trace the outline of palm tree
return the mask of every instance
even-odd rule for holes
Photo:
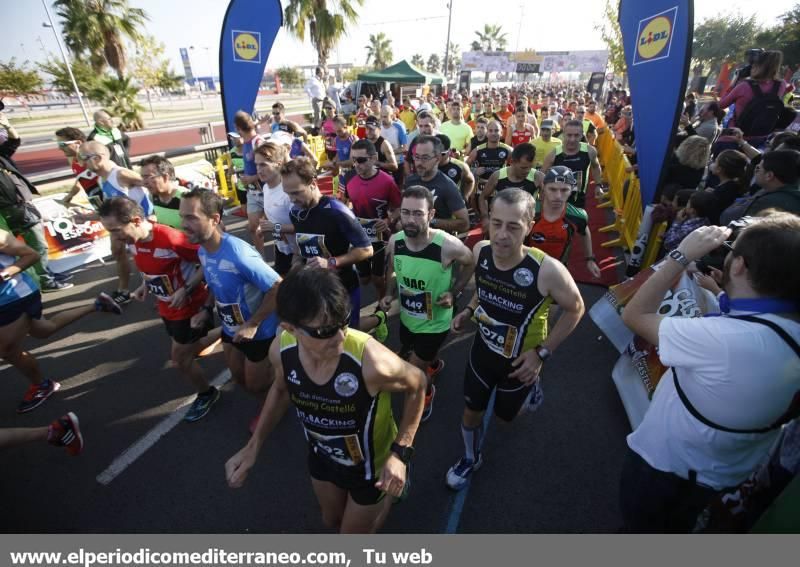
[[[355,23],[358,18],[358,13],[355,7],[363,5],[364,0],[289,0],[284,13],[287,29],[300,40],[304,42],[307,32],[312,45],[316,49],[318,58],[318,65],[323,68],[327,77],[327,63],[332,49],[344,35],[348,24]]]
[[[496,25],[485,24],[483,32],[479,31],[474,32],[478,37],[478,43],[480,44],[483,51],[489,51],[502,50],[506,47],[507,41],[507,34],[502,32],[502,26]]]
[[[460,46],[450,41],[448,48],[447,56],[448,60],[448,67],[447,71],[449,76],[455,75],[456,71],[461,65],[461,55]]]
[[[393,60],[393,53],[391,45],[391,39],[387,38],[382,31],[376,35],[370,35],[369,40],[369,45],[365,46],[367,50],[367,55],[366,64],[368,65],[372,58],[375,69],[383,69]]]
[[[438,73],[441,65],[441,61],[439,55],[435,54],[431,54],[427,62],[427,71],[431,73]]]
[[[120,80],[124,77],[127,65],[127,58],[123,40],[126,38],[136,42],[143,38],[141,30],[149,17],[145,11],[139,8],[133,8],[128,4],[128,0],[54,0],[53,5],[62,21],[65,43],[75,58],[88,58],[95,72],[100,73],[109,65],[115,72]]]
[[[108,76],[103,79],[89,94],[90,98],[98,102],[112,115],[120,118],[124,130],[138,130],[144,128],[144,122],[141,114],[145,109],[138,101],[139,88],[134,85],[128,77],[118,78]]]
[[[425,66],[425,61],[422,55],[418,54],[414,54],[416,55],[413,55],[411,61],[411,65],[412,65],[423,70]]]
[[[483,32],[479,31],[473,32],[478,36],[478,40],[472,42],[472,51],[485,51],[489,52],[497,50],[502,50],[506,47],[507,41],[507,34],[502,31],[502,26],[496,25],[485,24]],[[490,71],[485,72],[485,83],[489,82]]]

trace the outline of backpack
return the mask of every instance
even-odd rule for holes
[[[778,94],[781,85],[780,81],[774,80],[770,92],[765,94],[756,81],[748,80],[747,82],[752,89],[754,97],[743,110],[741,115],[736,121],[736,125],[741,129],[745,136],[766,136],[781,126],[785,127],[793,121],[796,114],[795,109],[785,106]]]

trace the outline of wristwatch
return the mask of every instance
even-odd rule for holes
[[[547,359],[551,357],[552,353],[549,349],[541,345],[537,345],[534,349],[542,362],[546,361]]]
[[[272,234],[274,239],[277,240],[281,239],[281,224],[279,223],[275,223],[274,226]]]
[[[330,269],[335,269],[337,266],[337,262],[336,257],[332,256],[327,259],[327,267]]]
[[[673,249],[675,250],[670,251],[667,256],[681,264],[685,268],[689,266],[690,262],[686,256],[681,252],[677,249]]]
[[[395,454],[404,464],[408,464],[413,456],[414,452],[414,446],[405,446],[401,445],[396,442],[393,442],[390,447],[391,452]]]

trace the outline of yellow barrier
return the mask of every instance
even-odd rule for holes
[[[219,184],[219,192],[222,197],[229,200],[234,204],[240,204],[238,194],[232,181],[232,177],[234,170],[232,159],[230,152],[225,152],[215,161],[215,167]]]
[[[607,195],[608,200],[597,205],[598,208],[613,208],[615,219],[613,223],[599,229],[600,232],[619,232],[618,238],[605,242],[600,246],[607,247],[621,246],[630,250],[635,243],[642,217],[642,202],[639,181],[621,147],[609,132],[605,131],[597,139],[598,158],[603,168],[604,179],[610,188]]]
[[[667,222],[665,221],[656,225],[652,228],[651,232],[644,255],[642,257],[641,266],[650,266],[654,264],[657,258],[659,250],[660,250],[663,242],[663,236],[667,229]]]
[[[309,136],[307,144],[309,147],[312,153],[316,157],[318,165],[328,160],[325,151],[325,145],[324,140],[322,136]]]

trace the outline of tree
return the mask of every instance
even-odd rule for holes
[[[6,93],[12,96],[21,96],[35,93],[41,90],[43,83],[42,79],[36,70],[31,70],[27,69],[27,61],[18,67],[15,58],[11,58],[8,62],[0,62],[0,92]]]
[[[45,63],[39,63],[38,67],[40,71],[50,76],[49,82],[55,90],[69,96],[76,96],[75,90],[66,65],[60,57],[58,59],[54,54],[49,54]],[[83,93],[87,93],[98,86],[101,77],[92,68],[90,63],[83,59],[76,59],[71,62],[72,71],[79,90]]]
[[[696,73],[703,74],[707,65],[713,71],[726,61],[741,61],[744,56],[744,51],[754,45],[756,35],[760,30],[755,19],[755,14],[746,19],[740,14],[735,15],[727,14],[706,19],[702,23],[695,27],[692,49],[692,58],[695,64]]]
[[[371,70],[366,66],[355,66],[350,68],[342,70],[342,78],[345,83],[349,83],[357,80],[358,76],[365,73],[369,72]]]
[[[355,7],[363,5],[363,0],[290,0],[284,11],[284,17],[287,29],[302,42],[308,34],[312,46],[316,49],[318,58],[318,65],[324,69],[327,77],[327,64],[331,51],[346,32],[348,24],[354,24],[358,18],[358,13]]]
[[[448,68],[447,70],[448,76],[454,76],[456,70],[460,67],[461,63],[461,56],[460,45],[450,42],[448,48]]]
[[[607,47],[609,54],[609,64],[613,72],[617,74],[623,75],[627,73],[626,63],[621,31],[618,18],[618,3],[606,0],[604,10],[604,18],[602,22],[598,23],[594,26],[595,31],[600,32],[601,36]]]
[[[54,0],[53,4],[63,24],[63,31],[66,45],[75,58],[87,57],[96,73],[100,73],[109,65],[121,80],[124,76],[127,68],[127,56],[123,40],[127,38],[135,43],[142,40],[143,36],[141,30],[149,17],[143,9],[130,7],[127,0]]]
[[[420,54],[416,54],[412,56],[411,63],[412,65],[421,69],[424,69],[425,65],[425,61],[422,55]]]
[[[477,51],[484,51],[489,52],[498,50],[502,50],[506,47],[507,41],[507,34],[502,32],[502,26],[496,25],[485,24],[483,32],[479,31],[473,32],[478,36],[478,40],[472,42],[472,50]],[[484,80],[485,84],[489,82],[490,72],[486,70]]]
[[[279,77],[282,84],[289,88],[302,86],[303,82],[303,77],[301,72],[296,67],[286,66],[287,67],[282,67],[277,70],[277,74]]]
[[[139,90],[132,82],[130,78],[106,77],[89,93],[90,98],[98,102],[111,114],[120,118],[123,128],[127,130],[137,130],[144,127],[144,122],[141,113],[145,109],[137,100]]]
[[[780,24],[762,31],[757,34],[754,45],[760,47],[767,49],[780,49],[783,53],[783,63],[795,69],[800,63],[800,4],[796,4],[793,9],[779,16]]]
[[[431,73],[438,73],[440,69],[441,65],[441,61],[439,55],[435,54],[431,54],[427,62],[427,71]]]
[[[369,45],[365,46],[367,50],[366,64],[368,65],[371,59],[373,62],[373,67],[378,70],[382,69],[388,66],[393,59],[393,53],[390,39],[386,37],[384,33],[382,31],[376,35],[369,35]]]
[[[507,34],[502,31],[502,26],[496,25],[485,24],[483,32],[479,31],[474,32],[478,37],[477,41],[473,43],[473,50],[488,51],[488,52],[505,49],[507,42]],[[474,49],[476,44],[480,45],[480,49]]]
[[[160,89],[164,77],[172,74],[169,68],[169,61],[164,58],[165,45],[153,36],[144,36],[136,46],[136,51],[132,63],[132,75],[145,90],[152,118],[156,117],[153,109],[151,96],[153,89]]]

